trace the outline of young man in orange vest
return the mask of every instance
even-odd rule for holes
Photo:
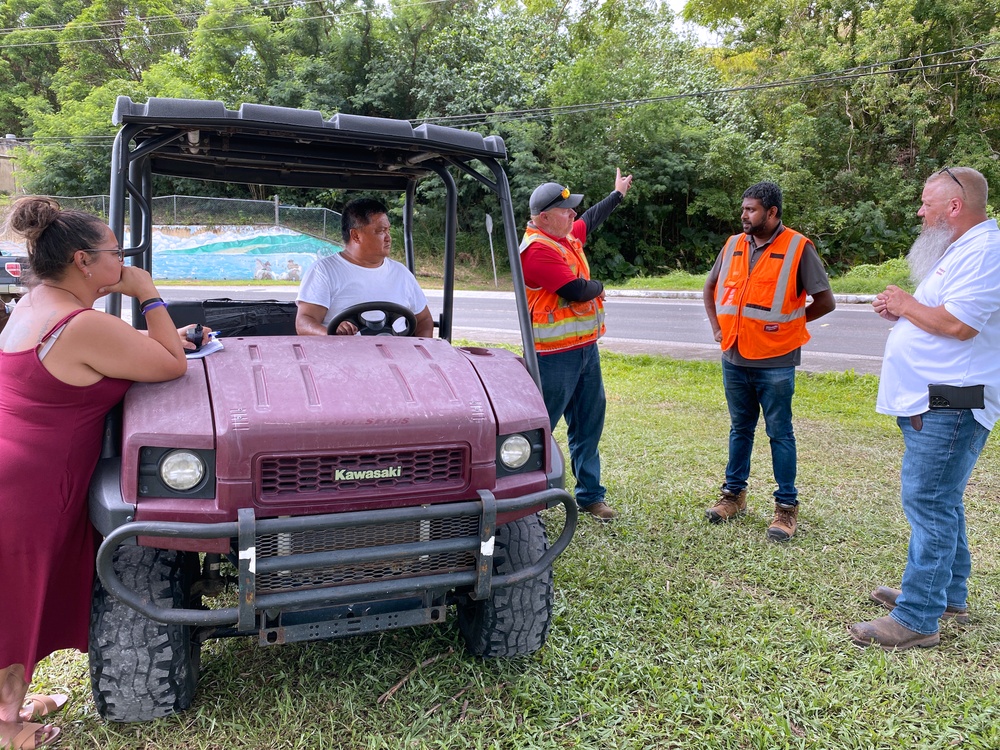
[[[702,295],[715,340],[721,344],[724,389],[731,418],[728,464],[718,501],[705,511],[710,522],[721,523],[746,513],[746,490],[756,426],[762,410],[770,444],[775,482],[775,515],[767,531],[767,539],[778,542],[790,540],[797,528],[796,449],[791,410],[796,365],[801,363],[801,346],[810,339],[805,324],[832,311],[836,307],[827,274],[811,240],[781,224],[782,196],[779,186],[771,182],[759,182],[743,193],[741,220],[744,233],[729,237],[708,277]],[[814,301],[806,305],[807,293]]]
[[[603,283],[592,279],[583,246],[590,232],[601,224],[622,201],[632,182],[632,175],[624,176],[616,169],[615,190],[606,198],[590,208],[578,219],[575,209],[584,197],[556,183],[545,183],[534,190],[529,203],[531,218],[520,246],[520,254],[539,365],[543,397],[553,430],[561,417],[565,416],[572,471],[576,479],[576,500],[580,507],[601,522],[611,521],[617,514],[605,503],[606,488],[600,482],[600,459],[598,447],[604,424],[606,401],[601,372],[597,340],[604,332]]]

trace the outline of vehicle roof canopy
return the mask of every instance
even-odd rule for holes
[[[450,164],[507,158],[503,138],[432,124],[413,126],[407,121],[338,113],[327,120],[317,111],[245,103],[235,112],[218,101],[152,98],[142,105],[124,95],[117,98],[113,119],[140,152],[148,149],[152,173],[205,180],[306,188],[402,190],[411,182]]]

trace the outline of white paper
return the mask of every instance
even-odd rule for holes
[[[213,353],[224,349],[223,343],[219,340],[213,337],[196,352],[188,351],[186,353],[187,360],[203,358]]]

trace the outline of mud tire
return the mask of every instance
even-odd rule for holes
[[[105,719],[114,722],[141,722],[171,715],[189,708],[196,691],[201,645],[193,639],[189,626],[154,622],[110,595],[99,580],[95,579],[91,610],[89,655],[92,692],[99,713]],[[197,563],[197,554],[124,545],[117,551],[114,563],[115,571],[125,585],[160,606],[182,607],[190,605],[189,593]]]
[[[465,597],[459,601],[457,612],[459,629],[471,654],[486,657],[511,657],[533,653],[544,645],[551,625],[554,590],[552,567],[538,576],[515,585],[494,589],[490,599],[478,601]],[[499,526],[496,535],[494,562],[494,574],[511,573],[524,568],[540,559],[549,546],[543,522],[539,515],[535,514]]]

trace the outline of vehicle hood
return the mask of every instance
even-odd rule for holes
[[[260,455],[379,451],[387,447],[416,448],[446,444],[468,446],[472,464],[494,461],[496,424],[487,393],[470,362],[446,341],[397,337],[265,337],[225,339],[223,351],[206,357],[204,362],[215,425],[219,479],[248,477],[252,459]]]

